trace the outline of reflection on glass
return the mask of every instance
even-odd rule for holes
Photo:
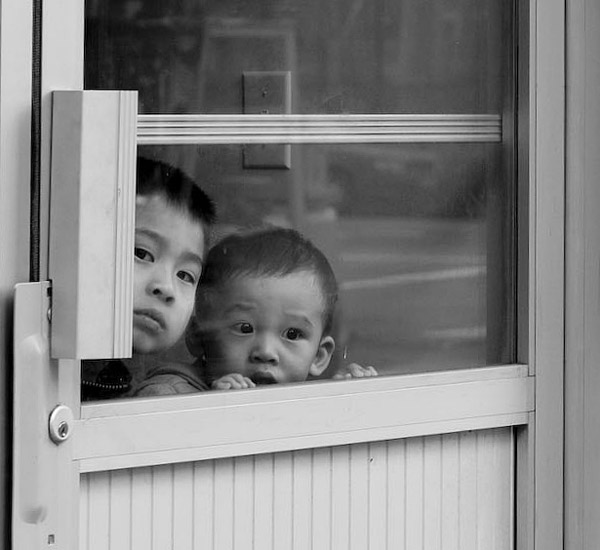
[[[499,145],[466,144],[372,145],[308,145],[292,147],[292,170],[243,170],[239,146],[172,147],[147,147],[140,150],[145,156],[163,159],[184,168],[217,202],[219,221],[217,238],[237,227],[254,227],[263,223],[297,228],[311,238],[327,256],[336,273],[341,291],[334,332],[337,353],[326,377],[342,364],[351,362],[376,366],[381,375],[506,363],[514,360],[511,241],[510,192],[503,176]]]
[[[336,347],[332,362],[321,376],[330,377],[339,367],[353,362],[375,366],[380,374],[396,374],[514,362],[514,209],[511,171],[500,144],[432,143],[428,144],[320,144],[292,145],[290,169],[248,168],[248,147],[232,145],[141,147],[139,153],[147,158],[165,161],[189,174],[216,201],[218,214],[217,238],[236,228],[266,224],[295,228],[308,236],[326,254],[339,280],[340,298],[332,329]],[[512,30],[510,3],[499,0],[304,0],[208,0],[165,2],[154,0],[86,0],[85,85],[88,89],[138,89],[141,114],[244,114],[243,74],[252,71],[283,71],[291,73],[291,112],[296,114],[509,113]],[[157,367],[175,359],[187,369],[204,351],[186,348],[182,339],[168,358],[158,358]]]
[[[141,113],[243,113],[242,73],[246,71],[290,71],[292,75],[292,113],[501,113],[506,90],[508,52],[511,39],[510,3],[499,0],[381,0],[374,2],[360,0],[264,0],[251,2],[239,0],[180,0],[172,3],[155,0],[86,0],[85,85],[88,89],[139,89]]]

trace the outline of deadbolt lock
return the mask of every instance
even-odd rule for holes
[[[57,405],[50,414],[49,421],[49,436],[54,443],[59,444],[67,440],[71,434],[74,424],[74,418],[71,409],[64,405]]]

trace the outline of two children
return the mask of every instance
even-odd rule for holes
[[[297,382],[322,373],[330,362],[336,344],[330,333],[337,292],[335,277],[324,255],[295,231],[275,228],[226,238],[211,250],[205,260],[209,229],[215,218],[215,207],[209,197],[181,171],[160,162],[139,159],[136,201],[133,358],[120,361],[84,361],[82,379],[82,399],[191,393],[210,389],[241,389],[263,384]],[[203,357],[198,363],[175,362],[166,355],[182,337],[191,317],[199,280],[202,284],[197,293],[196,328],[188,334],[189,347]],[[377,375],[373,369],[351,364],[343,376],[356,377]]]

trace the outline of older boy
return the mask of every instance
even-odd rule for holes
[[[139,158],[137,164],[134,291],[133,302],[133,358],[120,361],[88,361],[83,363],[82,378],[82,399],[118,397],[129,395],[184,393],[206,389],[196,370],[190,365],[165,362],[161,354],[174,346],[184,333],[192,313],[196,288],[201,275],[203,262],[208,243],[208,231],[215,218],[215,208],[211,199],[183,172],[165,163]]]
[[[334,274],[325,256],[309,241],[292,229],[274,228],[226,237],[209,251],[197,295],[196,307],[198,320],[195,335],[191,336],[190,348],[203,350],[202,360],[205,379],[212,389],[241,389],[267,384],[298,382],[321,375],[329,364],[335,345],[331,330],[338,289]],[[356,371],[349,376],[368,376],[377,374],[373,370],[354,365]]]

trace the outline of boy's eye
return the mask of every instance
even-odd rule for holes
[[[134,249],[134,253],[135,257],[143,261],[145,261],[152,262],[154,259],[151,253],[143,248],[135,247]]]
[[[289,340],[293,340],[291,341],[297,340],[303,337],[304,335],[302,331],[296,328],[290,328],[285,331],[285,337]]]
[[[196,280],[196,277],[191,273],[184,271],[180,271],[177,273],[177,277],[181,280],[187,283],[191,284],[195,284]]]
[[[249,334],[253,333],[253,326],[249,323],[245,322],[242,322],[238,323],[233,327],[235,331],[241,334]]]

